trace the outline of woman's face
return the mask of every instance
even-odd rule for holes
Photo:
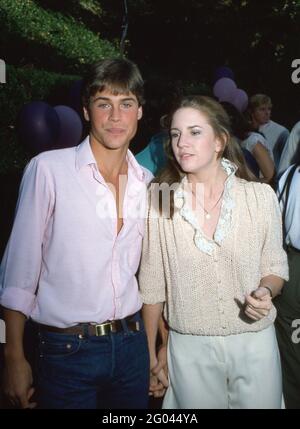
[[[222,142],[216,137],[213,129],[209,123],[207,117],[197,109],[189,107],[185,107],[177,110],[173,116],[171,124],[170,133],[172,147],[176,160],[184,172],[189,173],[196,173],[213,165],[217,162],[218,154],[222,149]]]
[[[252,114],[252,119],[260,126],[265,124],[270,121],[271,113],[272,108],[270,104],[264,104],[254,109],[254,110]]]

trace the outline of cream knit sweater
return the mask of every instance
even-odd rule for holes
[[[206,238],[195,222],[188,206],[179,190],[175,192],[175,207],[182,207],[175,211],[173,219],[158,217],[154,207],[150,203],[143,244],[143,249],[139,275],[139,281],[143,302],[147,304],[165,302],[165,316],[171,328],[179,333],[201,335],[227,335],[253,331],[259,331],[269,326],[275,320],[276,312],[274,306],[268,316],[258,321],[252,321],[244,315],[243,306],[245,295],[256,289],[262,277],[272,274],[288,280],[288,268],[286,255],[282,247],[282,231],[280,210],[276,196],[269,185],[245,181],[237,178],[232,174],[226,183],[219,223],[213,241]]]

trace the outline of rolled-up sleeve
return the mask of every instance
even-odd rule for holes
[[[145,231],[143,242],[142,253],[138,277],[141,296],[144,303],[147,304],[154,304],[166,301],[166,285],[162,251],[162,246],[159,228],[159,219],[155,210],[151,205],[151,200],[149,204],[148,216],[146,220]]]
[[[54,192],[49,180],[50,176],[43,161],[37,157],[32,159],[26,168],[21,183],[13,227],[2,261],[0,269],[0,301],[1,305],[7,308],[19,311],[28,316],[31,312],[35,302],[35,295],[37,288],[42,265],[43,245],[46,225],[51,216],[54,204]]]
[[[264,192],[263,205],[261,209],[266,219],[265,238],[262,251],[261,266],[261,278],[265,277],[269,275],[274,275],[286,280],[289,280],[287,255],[283,248],[282,227],[282,217],[277,197],[272,188],[268,185],[262,185]]]

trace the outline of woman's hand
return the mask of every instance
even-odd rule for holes
[[[272,307],[272,302],[269,290],[261,285],[254,291],[250,295],[246,296],[245,303],[245,314],[251,319],[256,321],[260,320],[268,315]]]

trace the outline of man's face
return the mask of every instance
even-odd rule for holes
[[[85,119],[89,121],[92,141],[99,143],[108,149],[118,149],[129,144],[136,132],[138,121],[142,116],[142,107],[138,105],[138,101],[135,95],[130,92],[126,94],[113,95],[109,90],[105,89],[95,94],[90,100],[88,108],[84,108]]]
[[[260,126],[265,124],[270,121],[272,106],[269,104],[263,104],[255,109],[252,115],[255,122]]]

